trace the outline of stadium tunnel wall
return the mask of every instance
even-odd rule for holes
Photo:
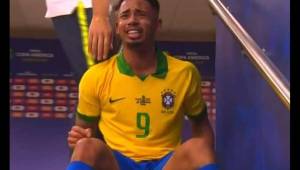
[[[290,113],[284,106],[271,88],[252,64],[248,57],[242,54],[242,48],[238,41],[220,19],[216,15],[216,75],[215,79],[216,83],[216,108],[217,112],[216,125],[216,147],[218,160],[222,170],[238,169],[247,170],[285,170],[290,169]],[[264,49],[266,54],[279,69],[289,81],[290,76],[290,0],[280,0],[275,1],[267,0],[245,0],[241,1],[229,0],[221,0],[225,5],[260,47]]]

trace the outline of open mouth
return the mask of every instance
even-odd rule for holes
[[[142,31],[139,29],[128,29],[127,32],[128,37],[132,39],[137,39],[141,37],[142,35]]]

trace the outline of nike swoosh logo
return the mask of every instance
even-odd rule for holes
[[[112,103],[125,99],[125,97],[121,97],[123,98],[119,98],[115,99],[109,98],[109,103]]]

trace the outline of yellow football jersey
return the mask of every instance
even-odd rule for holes
[[[182,61],[157,50],[158,63],[156,71],[154,74],[142,77],[136,76],[125,60],[122,51],[108,60],[93,66],[85,73],[81,80],[79,87],[79,101],[77,110],[79,117],[87,121],[100,117],[99,128],[103,135],[105,140],[109,147],[136,161],[159,159],[175,149],[181,142],[181,134],[184,117],[184,115],[191,117],[200,115],[205,109],[205,104],[202,98],[200,87],[201,80],[199,72],[193,64],[186,61]]]

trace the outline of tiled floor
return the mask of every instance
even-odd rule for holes
[[[53,120],[47,119],[25,118],[11,118],[10,123],[10,170],[62,170],[66,167],[68,163],[69,153],[66,139],[67,133],[70,128],[72,123],[71,119],[57,119]]]

